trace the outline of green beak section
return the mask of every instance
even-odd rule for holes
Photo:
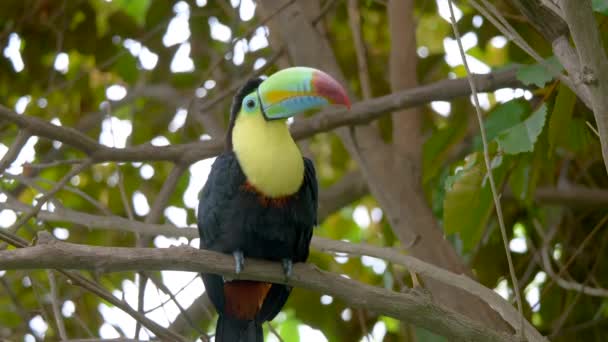
[[[279,71],[271,76],[261,83],[258,89],[258,94],[262,111],[267,120],[280,119],[284,119],[309,110],[318,109],[331,104],[344,105],[350,108],[350,102],[344,89],[334,78],[319,70],[306,67],[293,67]]]

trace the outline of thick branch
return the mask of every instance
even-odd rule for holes
[[[602,40],[601,39],[591,5],[591,0],[561,0],[561,6],[572,35],[579,57],[582,75],[576,75],[588,86],[591,97],[591,102],[600,137],[605,167],[608,170],[608,62]]]
[[[109,147],[98,144],[95,140],[76,130],[65,126],[57,126],[35,117],[26,115],[19,115],[7,108],[0,105],[0,119],[8,120],[35,135],[62,142],[88,154],[96,161],[169,161],[190,163],[217,155],[223,150],[223,142],[219,140],[204,141],[186,144],[165,146],[160,147],[146,144],[122,149]],[[446,80],[357,103],[349,110],[344,109],[324,111],[317,115],[294,124],[291,131],[296,139],[304,139],[317,133],[331,130],[343,126],[365,124],[382,116],[386,113],[398,109],[416,107],[430,102],[439,100],[448,101],[455,98],[470,95],[465,78],[455,80]],[[476,75],[475,79],[480,92],[488,92],[507,87],[523,86],[515,79],[515,69],[483,75]]]
[[[47,233],[39,235],[39,244],[32,247],[0,252],[0,270],[49,268],[82,269],[110,272],[145,270],[149,271],[170,270],[217,273],[229,277],[235,277],[232,257],[223,254],[186,247],[164,249],[142,248],[99,247],[66,243],[54,240]],[[308,264],[297,264],[294,268],[294,273],[288,283],[292,285],[328,294],[339,298],[355,307],[362,307],[403,320],[450,338],[469,341],[513,341],[513,336],[491,330],[468,318],[434,303],[430,298],[416,293],[399,293],[368,285],[320,270]],[[280,264],[262,261],[250,260],[239,278],[244,279],[285,283]]]
[[[485,287],[464,275],[458,275],[413,257],[404,255],[395,249],[378,247],[364,244],[354,244],[317,237],[313,237],[311,246],[319,251],[345,253],[358,256],[365,255],[380,258],[403,266],[424,276],[465,291],[480,298],[496,311],[513,327],[520,322],[516,310],[507,302],[491,290]],[[175,237],[183,236],[189,239],[198,238],[198,232],[196,228],[178,228],[171,225],[148,224],[130,220],[120,217],[113,217],[90,215],[80,213],[65,209],[58,209],[52,213],[44,211],[37,216],[41,219],[51,221],[71,222],[90,228],[101,228],[111,230],[136,232]],[[540,341],[543,337],[532,327],[527,324],[526,336],[533,336],[533,341]],[[28,208],[22,204],[17,206],[15,201],[9,199],[6,203],[0,203],[0,208],[9,208],[17,210],[22,207]]]
[[[579,73],[580,65],[575,52],[569,41],[567,24],[562,20],[561,9],[545,6],[551,1],[545,0],[510,0],[528,20],[537,31],[551,44],[553,52],[559,61],[570,75],[560,75],[560,79],[577,94],[582,101],[586,105],[591,109],[591,104],[589,92],[586,86],[572,77]],[[534,56],[537,61],[540,56]],[[515,34],[519,35],[511,28]],[[504,22],[508,24],[504,18]]]

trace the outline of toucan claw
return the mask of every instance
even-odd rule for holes
[[[244,267],[244,263],[245,261],[243,252],[239,250],[237,250],[232,253],[234,257],[235,261],[235,270],[236,274],[240,274]]]
[[[286,259],[282,259],[282,265],[285,277],[286,277],[286,280],[289,280],[293,273],[293,263],[291,259],[285,258]]]

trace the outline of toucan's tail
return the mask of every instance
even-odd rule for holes
[[[225,315],[220,315],[217,323],[215,341],[218,342],[264,342],[263,335],[263,331],[261,323],[254,320],[242,320],[229,317]]]

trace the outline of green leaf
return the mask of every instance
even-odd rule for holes
[[[150,0],[114,0],[113,3],[115,5],[128,15],[132,17],[138,24],[142,26],[145,24],[146,12],[150,5]]]
[[[591,132],[584,119],[576,117],[572,120],[567,133],[564,138],[563,147],[570,151],[574,153],[588,153],[593,144],[597,143],[597,138],[594,133]]]
[[[434,178],[440,171],[445,159],[449,153],[466,135],[468,128],[468,113],[465,111],[457,111],[452,116],[447,126],[434,132],[423,145],[423,184],[426,184]]]
[[[608,16],[608,0],[592,0],[592,6],[593,10],[600,13]]]
[[[544,104],[537,110],[531,116],[521,123],[516,125],[509,129],[500,133],[497,139],[499,145],[504,152],[508,154],[516,154],[524,152],[529,152],[533,151],[535,142],[542,131],[545,122],[547,110],[546,104]]]
[[[467,164],[453,176],[451,187],[446,189],[443,212],[444,228],[447,234],[459,234],[464,252],[471,251],[481,239],[488,220],[493,209],[493,203],[491,191],[481,153],[477,152],[465,158]],[[501,164],[493,167],[493,173],[496,184],[501,184],[511,163],[509,159],[504,158]]]
[[[527,108],[523,102],[519,100],[513,100],[496,107],[488,116],[484,124],[486,131],[487,140],[490,141],[496,138],[499,134],[499,133],[520,123]]]
[[[518,80],[522,81],[524,84],[529,85],[533,84],[539,87],[544,87],[546,83],[550,81],[560,73],[564,68],[554,56],[547,59],[542,63],[531,65],[523,66],[518,70],[516,75]]]
[[[280,329],[279,331],[281,336],[285,342],[300,342],[298,327],[301,323],[298,319],[294,318],[290,318],[284,322],[280,325]]]
[[[447,342],[448,340],[444,337],[433,333],[423,328],[417,327],[415,329],[415,333],[416,339],[417,341],[426,342]]]
[[[559,139],[562,139],[567,134],[571,121],[575,103],[576,103],[576,94],[563,84],[560,84],[551,116],[549,120],[548,135],[549,133],[549,157],[551,157]]]
[[[529,161],[530,157],[526,158],[528,155],[521,159],[523,160],[519,160],[516,166],[511,173],[509,180],[509,185],[512,191],[515,198],[519,200],[523,200],[527,199],[528,192],[529,188],[531,171],[531,164]]]

